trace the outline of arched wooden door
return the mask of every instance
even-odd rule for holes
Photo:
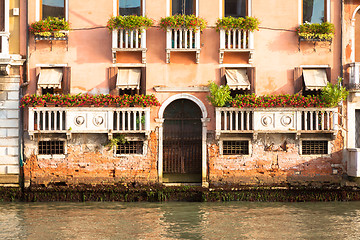
[[[202,114],[200,109],[195,103],[190,100],[184,99],[178,99],[169,104],[164,111],[163,152],[163,182],[188,182],[201,182],[202,162],[202,121],[201,123]]]

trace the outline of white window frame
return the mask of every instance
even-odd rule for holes
[[[303,0],[298,0],[298,21],[299,25],[302,25],[303,23]],[[331,1],[329,0],[323,0],[326,1],[326,12],[324,13],[326,18],[327,23],[328,22],[331,22]]]
[[[166,0],[166,17],[171,16],[171,0]],[[198,17],[199,15],[199,0],[195,0],[195,16]]]
[[[113,0],[113,16],[117,16],[118,14],[118,4],[119,0]],[[146,15],[145,6],[146,8],[145,2],[146,2],[145,0],[141,0],[141,6],[142,16],[145,16]]]
[[[40,9],[41,9],[41,5],[42,1],[40,0],[36,0],[36,21],[42,20],[40,18],[41,14]],[[65,0],[65,20],[68,21],[69,19],[69,0]]]
[[[0,32],[1,42],[2,50],[1,48],[0,58],[9,58],[9,38],[10,34],[9,17],[9,0],[5,0],[4,3],[4,12],[5,10],[4,17],[4,31]]]
[[[219,3],[219,17],[222,18],[224,17],[224,10],[225,0],[220,0]],[[247,0],[247,16],[251,17],[252,15],[252,0]]]

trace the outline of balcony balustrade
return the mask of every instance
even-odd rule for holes
[[[116,63],[116,56],[117,52],[128,51],[141,51],[142,53],[142,63],[146,63],[146,30],[137,29],[133,30],[117,29],[118,30],[113,30],[112,35],[112,45],[113,59],[113,63]]]
[[[217,137],[225,133],[294,133],[298,134],[305,133],[337,133],[338,125],[337,108],[332,108],[323,109],[317,108],[304,108],[300,109],[284,108],[271,109],[231,108],[216,108],[216,133]]]
[[[350,67],[349,82],[349,87],[348,85],[349,90],[353,91],[360,90],[360,62],[352,62],[354,63],[350,63]]]
[[[220,54],[219,61],[222,65],[225,52],[249,52],[249,63],[253,62],[252,61],[252,55],[254,48],[254,44],[253,33],[250,31],[238,29],[235,29],[231,30],[220,30]]]
[[[170,53],[175,51],[180,52],[195,52],[196,54],[196,63],[199,63],[200,51],[200,30],[196,31],[189,29],[182,28],[178,29],[168,29],[166,35],[166,62],[170,64]]]
[[[31,107],[29,110],[29,122],[28,129],[29,135],[33,136],[36,133],[65,133],[69,134],[74,133],[106,133],[110,134],[115,133],[143,133],[148,135],[150,131],[150,108],[140,107],[121,108],[103,107],[94,107],[90,108],[86,107],[71,107],[67,108],[57,107]]]

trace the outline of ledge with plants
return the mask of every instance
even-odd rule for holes
[[[110,31],[118,29],[133,30],[139,29],[140,30],[145,30],[153,26],[153,20],[149,18],[142,16],[130,15],[128,16],[120,16],[112,17],[108,20],[107,27]]]
[[[253,17],[246,16],[245,18],[239,17],[241,18],[236,18],[229,16],[231,17],[227,17],[219,18],[216,23],[216,30],[218,31],[223,30],[227,31],[236,29],[250,31],[252,32],[256,30],[259,30],[259,26],[260,22],[257,18]]]
[[[54,106],[63,107],[88,107],[92,106],[97,107],[108,107],[106,106],[115,107],[143,107],[160,106],[160,103],[154,95],[123,95],[119,96],[107,94],[92,95],[86,94],[68,95],[54,95],[50,94],[42,95],[35,95],[25,95],[21,100],[20,107],[44,107],[42,106],[50,107]]]
[[[36,38],[63,38],[67,36],[70,29],[69,23],[63,19],[62,19],[55,17],[49,17],[45,19],[35,22],[30,25],[29,30],[32,34],[34,34]]]
[[[160,28],[166,31],[169,29],[183,29],[181,28],[192,30],[195,32],[200,31],[198,30],[203,31],[206,27],[207,23],[206,20],[200,17],[196,17],[195,15],[173,15],[175,16],[164,17],[166,18],[161,18],[160,23]]]
[[[314,41],[330,41],[334,38],[335,30],[334,24],[328,22],[325,22],[321,23],[305,23],[297,28],[296,31],[298,35],[301,40]]]
[[[287,108],[319,108],[336,107],[342,101],[346,100],[348,93],[345,87],[341,86],[341,78],[339,78],[337,84],[328,83],[322,90],[320,95],[316,95],[304,96],[299,94],[291,95],[287,94],[279,95],[271,95],[257,96],[254,94],[236,95],[233,99],[230,95],[230,88],[227,86],[217,86],[213,81],[209,85],[210,95],[208,99],[214,107],[226,107],[249,108],[274,108],[278,107]]]

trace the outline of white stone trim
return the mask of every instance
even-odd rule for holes
[[[35,17],[36,19],[34,20],[38,21],[40,20],[41,12],[40,14],[41,4],[41,0],[36,0],[35,13]],[[64,3],[65,11],[65,20],[68,21],[69,19],[69,0],[65,0],[65,5]]]
[[[66,67],[69,65],[67,64],[36,64],[36,67]]]
[[[165,119],[163,117],[164,112],[167,106],[174,101],[180,99],[186,99],[190,100],[194,102],[198,105],[202,112],[202,116],[201,120],[203,129],[202,130],[202,187],[208,187],[207,176],[207,142],[206,144],[207,138],[207,124],[209,121],[207,111],[205,106],[201,100],[194,96],[186,93],[183,93],[172,96],[165,101],[162,105],[159,110],[158,116],[159,118],[155,120],[159,124],[158,131],[159,136],[158,155],[158,174],[159,182],[162,183],[163,171],[163,124]]]
[[[301,68],[327,68],[331,66],[328,65],[300,65]]]

